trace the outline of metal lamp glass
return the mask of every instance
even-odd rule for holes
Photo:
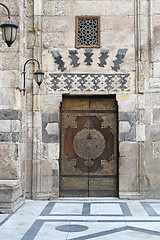
[[[10,12],[8,8],[5,4],[1,3],[0,2],[0,6],[6,7],[4,8],[7,10],[8,14],[8,20],[4,22],[1,26],[2,30],[2,35],[3,39],[6,43],[8,46],[9,48],[15,40],[16,39],[17,31],[18,26],[11,20],[10,21],[11,16],[10,18]]]
[[[39,86],[40,88],[40,86],[43,81],[44,76],[44,72],[42,70],[38,69],[34,74],[35,74],[35,80],[36,82]]]
[[[8,46],[9,48],[15,40],[16,39],[17,31],[18,26],[12,21],[10,20],[5,21],[1,26],[2,30],[2,35],[3,39],[6,43]]]

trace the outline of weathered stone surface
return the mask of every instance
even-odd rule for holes
[[[126,142],[122,142],[119,144],[120,156],[120,157],[124,157],[128,158],[127,157],[131,158],[135,158],[137,154],[138,150],[138,143],[134,142],[124,141]]]
[[[129,132],[131,130],[131,126],[129,122],[127,121],[120,121],[119,124],[119,131],[122,133]]]
[[[46,129],[48,134],[57,135],[59,134],[59,127],[58,123],[48,123]]]
[[[120,112],[134,112],[136,108],[137,102],[137,97],[136,95],[122,94],[117,94],[116,98],[118,102],[119,113]]]
[[[56,132],[56,134],[50,134],[48,133],[46,128],[49,122],[50,123],[58,123],[59,121],[59,115],[57,114],[46,114],[42,115],[42,141],[48,143],[55,143],[59,142],[59,136]]]
[[[60,149],[59,142],[59,108],[64,94],[101,95],[115,94],[118,103],[119,149],[119,182],[120,196],[131,197],[141,195],[138,197],[160,197],[160,180],[158,172],[160,171],[159,159],[160,125],[160,67],[159,13],[160,9],[159,0],[154,0],[151,5],[145,0],[138,1],[128,0],[119,1],[115,0],[45,0],[10,1],[6,0],[6,4],[10,9],[13,20],[19,25],[17,39],[9,49],[4,42],[0,33],[0,161],[0,179],[18,179],[20,187],[24,192],[26,188],[27,196],[42,199],[49,199],[59,196],[59,153]],[[100,34],[101,44],[100,48],[87,48],[75,49],[75,16],[83,16],[100,16]],[[37,69],[37,64],[28,64],[26,78],[26,93],[24,97],[21,91],[23,87],[23,76],[21,76],[24,62],[30,58],[34,58],[40,61],[41,67],[45,74],[43,83],[39,89],[33,78],[34,74]],[[1,16],[0,23],[6,20],[7,13],[1,7],[0,12]],[[83,84],[84,74],[87,78],[87,82]],[[26,157],[27,169],[23,166]],[[125,74],[130,74],[126,82]],[[54,53],[52,52],[59,53],[58,58]],[[75,78],[79,73],[80,79]],[[14,209],[14,204],[9,205]],[[27,175],[27,183],[24,182]],[[108,76],[106,81],[104,75]],[[122,74],[120,79],[118,74]]]
[[[23,198],[20,198],[21,193],[20,188],[20,184],[19,180],[0,180],[0,212],[3,213],[12,213],[14,212],[23,204],[24,200]]]
[[[120,112],[119,115],[119,120],[120,122],[123,121],[125,122],[128,121],[130,125],[131,126],[130,131],[126,132],[120,132],[119,136],[119,140],[120,142],[123,141],[135,141],[136,135],[136,113],[128,112]]]
[[[159,141],[160,139],[160,126],[156,126],[152,125],[154,126],[147,126],[146,129],[146,137],[148,140],[149,141]]]
[[[160,108],[154,108],[153,111],[153,124],[160,125]]]
[[[160,141],[156,141],[158,142],[153,142],[153,153],[155,156],[159,156],[160,154]]]
[[[139,141],[145,141],[145,125],[143,124],[137,124],[136,127],[136,140]]]

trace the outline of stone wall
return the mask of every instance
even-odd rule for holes
[[[33,29],[34,35],[36,42],[39,46],[38,52],[38,56],[42,59],[42,67],[45,72],[45,80],[41,87],[40,91],[35,87],[33,90],[33,141],[33,174],[34,182],[32,188],[34,198],[43,199],[57,197],[59,196],[59,113],[59,109],[62,98],[62,94],[97,94],[101,95],[116,94],[119,107],[119,127],[120,175],[119,179],[120,189],[120,196],[124,196],[124,192],[128,196],[134,195],[139,196],[140,192],[140,181],[139,170],[137,167],[139,160],[139,141],[145,141],[139,132],[144,132],[144,125],[138,125],[137,114],[139,105],[138,100],[143,101],[142,97],[138,95],[137,88],[137,58],[135,42],[138,41],[137,33],[138,29],[135,30],[135,24],[134,20],[138,13],[134,6],[135,1],[97,1],[78,1],[34,1],[34,16],[38,21],[37,25],[39,29]],[[101,49],[75,49],[75,16],[80,16],[83,15],[101,16]],[[133,167],[133,170],[128,170],[126,166]],[[134,149],[134,154],[131,155],[130,149]],[[127,156],[129,152],[131,156]]]
[[[25,122],[25,115],[24,102],[21,96],[21,92],[20,90],[22,85],[21,80],[22,64],[24,60],[25,44],[25,5],[24,1],[17,1],[15,0],[11,2],[6,0],[4,3],[9,9],[11,14],[11,19],[19,26],[18,30],[17,39],[9,49],[2,39],[2,33],[0,39],[0,212],[5,212],[10,213],[14,211],[24,202],[25,194],[25,160],[24,162],[25,156],[25,134],[24,130]],[[0,13],[1,17],[0,22],[1,24],[8,19],[7,11],[4,7],[0,6]]]
[[[33,175],[35,180],[32,189],[35,198],[52,198],[58,196],[59,192],[58,182],[59,166],[58,160],[59,158],[59,140],[58,120],[59,108],[62,98],[62,94],[115,94],[118,102],[119,120],[119,183],[120,197],[159,197],[155,191],[154,179],[159,179],[157,172],[157,166],[154,165],[154,155],[157,149],[158,143],[154,142],[152,136],[148,139],[148,128],[152,129],[154,124],[158,125],[158,120],[154,120],[157,123],[148,122],[153,113],[145,110],[152,107],[148,100],[157,98],[158,78],[158,53],[158,42],[156,42],[158,27],[153,28],[152,24],[156,24],[157,15],[157,2],[152,3],[146,0],[118,1],[96,1],[53,1],[35,1],[28,4],[34,4],[34,25],[32,31],[30,31],[29,46],[32,38],[36,44],[33,50],[34,54],[42,60],[43,71],[45,71],[45,80],[39,92],[34,84],[33,93],[33,128],[33,144],[34,148],[33,153]],[[80,16],[91,15],[101,17],[101,49],[75,49],[75,16]],[[151,181],[149,166],[147,173],[144,166],[148,157],[152,162],[153,180]],[[154,119],[158,116],[158,106],[153,111]],[[154,150],[146,146],[153,145]],[[156,50],[153,52],[154,46]],[[153,130],[155,135],[156,130]]]
[[[59,196],[59,109],[63,94],[80,95],[105,95],[112,94],[116,95],[118,106],[119,134],[119,196],[131,198],[160,198],[159,160],[160,150],[159,146],[160,116],[160,87],[159,80],[160,76],[159,19],[160,8],[158,0],[125,0],[121,1],[113,0],[56,0],[29,0],[13,1],[5,0],[6,5],[10,8],[13,19],[19,26],[17,39],[11,48],[7,48],[1,37],[0,42],[0,74],[1,78],[0,85],[0,159],[4,159],[0,164],[0,175],[1,183],[1,191],[11,187],[16,196],[6,208],[11,209],[16,201],[21,198],[46,199],[51,199]],[[75,49],[75,16],[86,16],[100,16],[101,48],[83,49]],[[23,86],[22,72],[24,62],[30,58],[36,58],[41,64],[41,68],[46,74],[40,90],[33,79],[33,73],[37,68],[37,64],[29,63],[27,67],[26,82],[26,96],[22,94],[21,90]],[[1,23],[5,21],[6,15],[5,9],[1,8]]]

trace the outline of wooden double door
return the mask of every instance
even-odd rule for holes
[[[117,104],[114,96],[110,96],[106,97],[102,96],[84,96],[80,97],[76,96],[64,96],[61,107],[61,130],[60,143],[61,147],[60,152],[60,196],[83,197],[101,197],[110,196],[108,197],[118,196],[118,175],[117,152],[117,143],[118,145],[117,136]]]

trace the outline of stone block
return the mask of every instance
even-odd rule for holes
[[[33,110],[36,111],[40,110],[40,96],[38,95],[34,95],[33,98]]]
[[[157,142],[153,142],[153,153],[155,156],[159,156],[160,154],[160,141],[155,141]]]
[[[159,14],[160,10],[159,0],[154,0],[153,4],[152,5],[152,10],[153,14]]]
[[[118,94],[117,93],[116,98],[118,102],[119,113],[120,112],[135,112],[137,107],[137,95],[122,94]]]
[[[21,131],[21,122],[18,120],[12,120],[11,123],[11,132],[18,133]]]
[[[155,95],[155,93],[151,93],[146,95],[146,99],[147,100],[147,97],[150,98],[150,102],[149,100],[147,101],[146,101],[147,103],[147,104],[154,108],[160,108],[160,94],[158,91]]]
[[[150,78],[149,80],[149,84],[150,88],[154,88],[152,89],[152,93],[154,91],[158,92],[156,91],[160,92],[160,88],[159,90],[160,86],[160,83],[159,78]],[[151,89],[150,90],[151,92]]]
[[[59,134],[59,124],[57,123],[48,123],[46,129],[48,134],[57,135]]]
[[[0,83],[0,87],[4,88],[8,87],[12,87],[14,88],[19,86],[19,71],[15,70],[7,71],[9,70],[4,70],[2,71],[1,69],[0,74],[0,79],[1,79]],[[7,78],[7,82],[6,80]]]
[[[124,31],[129,30],[134,31],[134,16],[118,16],[112,15],[114,16],[110,16],[106,15],[108,16],[102,16],[101,19],[101,29],[102,31],[111,30],[119,30],[123,31],[124,29]]]
[[[95,0],[93,1],[48,1],[43,7],[44,11],[44,15],[54,16],[52,15],[59,16],[64,16],[73,14],[74,11],[75,16],[78,15],[78,16],[83,15],[99,15],[101,11],[101,15],[106,15],[110,14],[111,10],[111,5],[110,1],[99,1],[99,2],[98,6]]]
[[[152,156],[151,158],[147,157],[145,159],[144,168],[143,175],[154,174],[160,175],[159,174],[160,164],[159,159],[159,155],[157,153],[158,153],[157,150],[160,150],[158,149],[154,146],[154,149],[152,149],[156,151],[156,152],[156,156],[155,154],[154,156],[152,151]],[[146,154],[147,156],[147,153]]]
[[[154,69],[154,78],[159,78],[160,76],[160,63],[156,63],[156,61],[153,65]]]
[[[42,117],[42,141],[45,143],[58,143],[59,141],[59,134],[48,134],[46,127],[47,127],[48,123],[55,123],[59,122],[59,114],[43,114]]]
[[[143,192],[144,191],[154,191],[154,196],[156,196],[156,191],[159,191],[159,175],[157,174],[144,174],[141,178],[141,183]],[[150,195],[150,196],[147,197],[153,198],[154,197]]]
[[[11,13],[12,18],[16,19],[15,18],[15,16],[19,16],[20,8],[21,7],[18,0],[13,1],[15,2],[7,1],[5,2],[8,2],[7,5],[8,6]],[[6,13],[3,7],[2,9],[2,13],[6,15]]]
[[[160,141],[160,126],[156,126],[152,125],[153,126],[147,126],[146,129],[146,139],[149,141]]]
[[[119,119],[120,123],[122,121],[127,122],[125,121],[129,122],[131,127],[129,132],[120,132],[119,136],[119,140],[120,142],[123,141],[135,141],[136,135],[136,113],[132,112],[134,113],[128,112],[120,112],[119,115]]]
[[[8,133],[11,132],[11,120],[0,120],[0,131],[1,133],[8,132]]]
[[[127,157],[131,158],[135,158],[137,156],[138,150],[138,143],[134,142],[124,141],[126,142],[121,142],[119,145],[119,153],[120,157],[123,157],[127,158]]]
[[[71,31],[71,32],[75,31],[75,17],[73,16],[62,16],[56,17],[58,16],[54,17],[56,16],[49,17],[45,16],[42,19],[42,29],[44,33],[47,32],[47,33],[50,32],[54,33],[55,32],[66,32]],[[51,22],[54,24],[50,24],[50,28],[48,28],[48,23]]]
[[[137,124],[136,127],[136,140],[139,141],[145,141],[145,125],[143,124]]]
[[[42,1],[40,0],[34,0],[34,15],[37,16],[41,16],[42,14]]]
[[[11,52],[10,53],[6,52],[1,52],[0,55],[0,57],[2,61],[2,66],[1,64],[0,69],[7,70],[18,70],[19,68],[19,55],[17,53]],[[14,62],[13,60],[14,58]]]
[[[137,120],[138,124],[143,124],[141,125],[145,124],[145,107],[144,109],[140,109],[139,107],[137,114]]]
[[[160,125],[160,108],[154,108],[153,111],[153,124],[158,125]]]
[[[119,124],[119,132],[122,133],[129,132],[131,130],[131,126],[129,122],[127,121],[120,121]]]
[[[31,49],[35,42],[35,37],[33,29],[32,31],[29,31],[28,29],[27,34],[27,48],[30,49]]]
[[[131,158],[127,156],[128,157],[120,157],[120,166],[119,171],[120,175],[126,175],[126,168],[127,170],[127,175],[131,176],[130,177],[130,182],[132,178],[132,180],[133,180],[137,174],[137,158],[136,156],[132,156]]]
[[[145,107],[145,95],[144,94],[140,94],[137,96],[138,100],[138,108],[140,109],[144,109]]]
[[[119,175],[119,191],[122,192],[120,191],[126,192],[130,191],[129,185],[130,177],[129,175]]]
[[[53,169],[52,172],[53,177],[54,176],[58,176],[59,174],[58,169]]]
[[[4,109],[0,110],[0,120],[21,120],[22,118],[22,114],[21,110]]]
[[[51,160],[55,159],[59,159],[59,143],[48,143],[48,158]],[[57,165],[57,162],[56,163]]]
[[[40,111],[35,111],[34,113],[34,117],[33,122],[34,126],[39,127],[41,127],[42,121],[41,116],[42,118],[41,113]]]
[[[14,213],[24,202],[24,200],[21,196],[20,188],[20,184],[19,180],[0,180],[0,213],[9,213],[7,214]]]
[[[45,2],[45,3],[43,7],[43,11],[44,15],[49,16],[56,16],[71,15],[74,11],[74,7],[76,3],[75,1],[49,1]]]
[[[153,52],[153,56],[154,60],[153,58],[154,62],[160,62],[160,50],[159,46],[154,46]]]
[[[38,147],[38,143],[39,145],[41,143],[42,135],[42,129],[39,127],[34,127],[33,137],[33,141],[36,145],[36,142]]]
[[[51,94],[53,95],[41,95],[41,108],[42,114],[50,114],[50,113],[54,114],[58,114],[59,112],[60,104],[62,100],[62,96],[60,93],[59,95],[53,94],[55,95]]]
[[[103,33],[101,37],[101,44],[103,47],[104,48],[112,47],[112,48],[118,45],[121,48],[125,47],[124,46],[128,48],[129,47],[133,47],[134,45],[134,32],[128,31],[113,30],[109,30],[104,32]],[[125,35],[125,39],[124,37]]]
[[[49,52],[48,50],[49,49],[45,50],[44,49],[42,57],[43,67],[43,71],[48,72],[54,72],[54,60],[52,56]],[[48,42],[43,44],[45,45],[43,46],[48,47],[46,44],[48,44]]]
[[[134,14],[134,2],[132,1],[115,1],[117,0],[111,2],[111,9],[110,13],[111,15],[115,15],[116,17],[116,15],[121,16],[121,15],[128,16],[133,16]]]
[[[42,161],[41,163],[41,167],[42,175],[45,176],[52,176],[52,170],[51,163],[45,160],[46,161]]]
[[[10,88],[6,87],[8,88],[0,88],[0,109],[14,109],[17,103],[16,99],[15,98],[15,90],[14,88]],[[7,93],[7,98],[6,96]]]

